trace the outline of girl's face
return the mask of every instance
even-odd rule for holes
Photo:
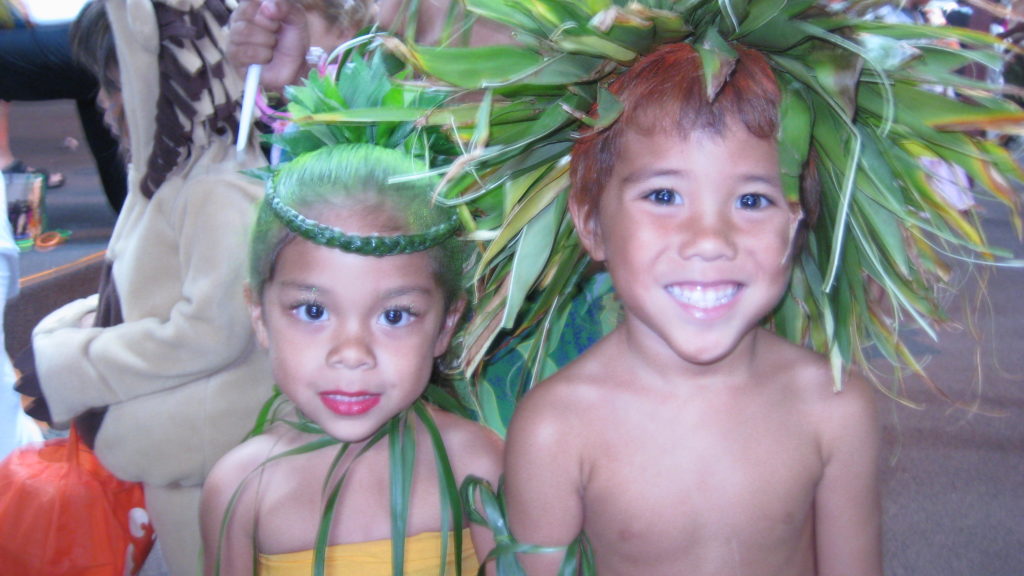
[[[383,257],[363,256],[323,247],[297,237],[278,253],[273,279],[265,284],[261,302],[250,302],[251,316],[259,342],[268,350],[277,384],[302,412],[334,437],[351,443],[366,440],[386,422],[417,399],[428,384],[435,359],[446,351],[463,306],[462,301],[446,310],[442,290],[433,274],[431,260],[425,252]],[[337,211],[320,218],[321,222],[357,235],[369,233],[359,217]]]

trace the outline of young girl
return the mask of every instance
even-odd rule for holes
[[[317,539],[325,539],[327,573],[390,574],[404,547],[404,574],[438,574],[443,562],[449,575],[460,562],[464,574],[472,574],[494,543],[485,528],[470,528],[443,503],[451,488],[470,474],[495,482],[500,474],[501,440],[481,426],[422,402],[437,359],[445,353],[465,308],[455,214],[431,202],[432,180],[419,177],[397,185],[390,180],[424,171],[400,151],[363,144],[346,144],[309,152],[284,165],[271,179],[252,237],[248,298],[256,337],[269,352],[275,381],[290,403],[289,414],[227,454],[213,469],[204,488],[202,514],[206,574],[307,574],[318,558]],[[439,480],[449,469],[454,478]],[[465,542],[459,555],[457,538]],[[446,450],[451,468],[442,461]]]

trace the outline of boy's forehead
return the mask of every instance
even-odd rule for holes
[[[766,138],[760,137],[750,131],[738,119],[730,119],[724,125],[713,127],[701,127],[690,129],[668,123],[661,123],[646,127],[640,126],[630,126],[623,130],[617,144],[617,163],[627,150],[643,159],[647,158],[653,160],[665,146],[679,146],[697,148],[689,151],[699,157],[701,145],[716,144],[741,148],[747,146],[752,142],[758,142],[766,145],[777,154],[779,142],[774,138]]]
[[[737,123],[723,132],[701,130],[685,133],[670,130],[654,131],[629,130],[625,132],[619,142],[610,176],[604,184],[614,186],[641,182],[662,177],[686,176],[711,171],[725,178],[764,182],[771,185],[781,185],[781,167],[779,163],[778,144],[775,139],[758,137]]]

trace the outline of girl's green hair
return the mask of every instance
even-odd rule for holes
[[[426,175],[426,166],[401,151],[369,144],[343,144],[322,148],[303,154],[274,171],[267,181],[267,193],[260,205],[251,240],[249,282],[255,296],[261,297],[264,285],[273,278],[277,256],[282,248],[295,238],[300,237],[317,244],[374,257],[422,251],[427,251],[433,262],[436,277],[444,293],[446,304],[453,302],[462,292],[462,247],[455,235],[457,217],[452,209],[434,202],[432,196],[438,182],[436,177]],[[359,237],[320,223],[315,220],[330,210],[351,209],[380,211],[399,220],[398,230],[390,229]]]

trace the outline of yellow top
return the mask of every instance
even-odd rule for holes
[[[389,539],[329,546],[326,555],[326,575],[340,574],[363,576],[392,576],[391,556],[392,550],[392,541]],[[435,576],[439,573],[441,532],[429,532],[406,538],[404,575],[409,576]],[[269,555],[259,554],[259,575],[264,576],[309,576],[313,563],[313,550]],[[475,575],[479,567],[468,528],[463,530],[462,574],[469,576]],[[454,545],[451,532],[449,536],[446,574],[454,575],[455,563]]]

